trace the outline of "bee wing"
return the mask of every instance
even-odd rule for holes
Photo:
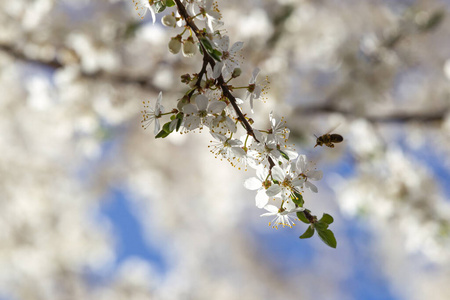
[[[340,126],[340,123],[339,123],[336,125],[326,133],[324,134],[329,134],[333,131]]]

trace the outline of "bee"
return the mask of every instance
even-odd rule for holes
[[[314,147],[320,146],[324,145],[330,147],[330,148],[334,148],[334,144],[332,143],[339,143],[343,141],[343,137],[341,135],[333,133],[334,134],[330,134],[330,132],[334,130],[335,128],[325,134],[321,136],[317,137],[315,134],[316,140],[316,144]]]

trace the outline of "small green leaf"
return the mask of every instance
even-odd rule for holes
[[[297,217],[300,218],[298,219],[304,223],[309,224],[310,224],[310,221],[308,220],[303,212],[297,212]]]
[[[162,130],[154,137],[157,138],[163,138],[167,137],[170,133],[171,132],[167,132],[163,130]]]
[[[173,7],[175,4],[176,3],[172,0],[168,0],[164,1],[167,2],[164,4],[168,7]]]
[[[314,223],[314,227],[319,231],[322,231],[327,229],[329,225],[326,223],[319,221],[318,221]]]
[[[308,226],[307,230],[298,238],[303,239],[311,238],[314,234],[315,230],[313,226],[311,225],[309,226]]]
[[[289,156],[285,153],[283,151],[279,150],[280,154],[281,152],[282,157],[289,161]]]
[[[181,126],[184,115],[181,111],[180,113],[177,114],[176,117],[178,120],[176,127],[176,131],[178,132],[180,127]]]
[[[172,122],[168,122],[164,124],[163,127],[163,131],[168,132],[166,133],[170,133],[173,131],[171,130],[170,129],[170,123]]]
[[[333,248],[336,248],[337,246],[337,242],[334,235],[332,231],[328,229],[321,231],[318,230],[318,234],[322,241],[327,245]]]
[[[173,115],[170,117],[170,120],[174,120],[176,117],[177,116]]]
[[[324,213],[322,217],[319,221],[320,222],[322,222],[328,224],[332,224],[334,220],[332,216],[328,214]]]
[[[210,41],[208,41],[210,40],[206,38],[202,38],[201,37],[200,42],[205,48],[209,53],[213,51],[214,49]]]
[[[208,51],[209,55],[214,59],[215,59],[215,60],[220,62],[221,60],[222,53],[219,51],[215,49],[212,51]]]
[[[155,11],[156,13],[160,13],[166,9],[166,5],[161,1],[156,3],[155,4]]]

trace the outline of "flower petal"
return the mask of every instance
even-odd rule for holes
[[[215,79],[216,79],[220,76],[222,72],[223,66],[224,65],[223,62],[217,62],[215,66],[214,65],[213,76],[211,76]]]
[[[159,120],[158,118],[155,119],[155,123],[154,132],[155,136],[159,133],[160,129],[160,125]]]
[[[306,170],[306,156],[304,155],[300,155],[297,160],[296,164],[296,168],[299,173],[304,173]]]
[[[244,183],[244,187],[250,190],[256,190],[262,187],[262,182],[258,179],[256,177],[253,177],[246,179]]]
[[[195,101],[200,112],[201,111],[205,111],[207,109],[208,103],[209,101],[207,97],[203,95],[198,95],[195,99]]]
[[[305,184],[305,186],[311,190],[312,191],[316,193],[318,192],[318,190],[316,186],[310,182],[308,181],[306,181]]]
[[[288,211],[290,211],[296,208],[295,204],[292,200],[288,200],[283,203],[283,208],[284,208]]]
[[[227,139],[228,138],[224,135],[219,133],[212,132],[211,130],[210,134],[216,139],[222,142],[226,141]]]
[[[230,52],[231,55],[240,50],[241,49],[242,49],[244,43],[242,42],[237,42],[233,44],[229,52]]]
[[[219,114],[223,111],[226,106],[226,103],[221,101],[215,101],[211,103],[210,103],[208,107],[208,112],[212,114]]]
[[[260,71],[260,69],[259,68],[255,68],[252,74],[252,77],[250,81],[250,84],[254,84],[258,75]]]
[[[262,189],[258,191],[255,197],[256,206],[259,208],[264,208],[262,207],[266,206],[269,201],[269,197],[266,194],[264,189]]]
[[[279,194],[281,190],[281,187],[277,184],[273,184],[275,185],[270,186],[266,191],[267,196],[272,197],[273,197]]]
[[[186,104],[182,109],[184,113],[189,115],[190,114],[196,114],[198,112],[198,108],[193,104],[189,103],[190,104]]]
[[[272,169],[272,175],[273,179],[278,180],[276,181],[282,182],[285,178],[285,173],[282,168],[278,166],[274,166]]]
[[[308,178],[312,180],[317,180],[315,181],[322,179],[323,176],[323,172],[321,171],[315,170],[317,171],[309,171],[307,174]]]
[[[231,150],[235,156],[241,158],[239,157],[243,157],[247,154],[246,153],[242,148],[238,147],[231,147]]]

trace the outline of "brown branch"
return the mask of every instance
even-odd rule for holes
[[[92,79],[97,80],[108,81],[114,84],[136,84],[143,88],[148,89],[156,93],[158,90],[154,85],[149,82],[147,78],[141,77],[134,77],[122,74],[115,74],[109,73],[101,71],[94,73],[81,72],[81,77],[87,79]],[[15,59],[25,62],[25,63],[36,64],[40,66],[54,70],[62,69],[66,67],[66,65],[55,59],[49,60],[44,60],[36,58],[31,58],[29,57],[21,51],[10,45],[0,44],[0,51],[1,51],[9,55]]]
[[[222,75],[221,75],[216,79],[221,88],[223,93],[229,100],[234,109],[238,116],[238,120],[239,120],[246,130],[248,135],[252,136],[255,140],[255,141],[259,142],[255,135],[252,127],[247,120],[238,106],[235,98],[228,87]],[[193,30],[195,34],[198,39],[203,38],[202,33],[193,21],[187,12],[180,0],[175,0],[178,10],[180,14],[186,22],[187,26]],[[210,56],[204,46],[200,42],[203,52],[203,61],[209,63],[213,71],[214,69],[215,63],[214,59]],[[201,77],[200,74],[197,83],[198,85],[201,81]]]

